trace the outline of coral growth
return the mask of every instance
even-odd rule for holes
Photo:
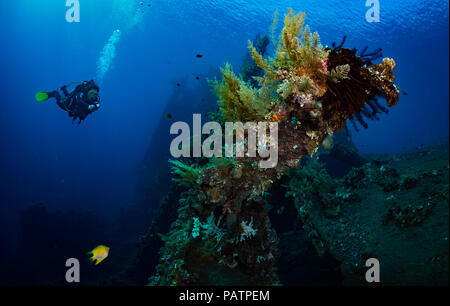
[[[313,159],[302,167],[289,171],[285,179],[288,183],[284,185],[288,199],[292,199],[302,223],[302,228],[320,256],[330,255],[341,263],[341,274],[345,279],[344,284],[370,285],[365,281],[364,274],[367,270],[364,262],[371,257],[379,258],[384,264],[385,268],[382,278],[382,284],[399,285],[403,284],[414,285],[448,284],[448,150],[431,152],[425,156],[413,153],[394,156],[388,155],[380,160],[374,160],[352,170],[342,178],[330,178],[323,166]]]
[[[244,82],[249,83],[256,88],[258,85],[257,80],[256,82],[255,77],[259,77],[263,76],[264,72],[262,69],[257,66],[251,55],[251,52],[248,52],[245,57],[243,62],[241,66],[240,73]],[[269,39],[267,35],[263,35],[257,34],[252,43],[254,46],[257,52],[263,56],[266,54],[269,43]]]
[[[386,58],[381,63],[373,66],[370,60],[356,55],[356,50],[347,49],[342,47],[343,42],[340,46],[332,49],[326,48],[329,52],[327,62],[327,66],[331,71],[330,78],[327,82],[328,91],[324,96],[322,100],[325,120],[332,120],[332,116],[344,116],[350,119],[355,129],[358,130],[356,126],[355,120],[365,128],[369,127],[362,117],[364,116],[371,120],[378,119],[378,114],[383,113],[388,113],[388,110],[377,101],[378,97],[385,98],[389,107],[395,106],[399,98],[399,92],[393,82],[394,80],[393,70],[395,67],[394,59]],[[334,130],[339,130],[345,127],[345,123],[340,121],[340,124],[333,127]]]
[[[201,283],[205,267],[218,264],[226,269],[227,273],[223,273],[224,278],[231,273],[240,273],[246,276],[244,283],[265,285],[278,284],[279,280],[275,272],[275,265],[278,257],[277,236],[270,223],[263,199],[270,185],[289,170],[296,167],[299,160],[306,155],[315,153],[326,138],[344,128],[347,120],[359,114],[368,103],[369,107],[380,105],[374,100],[379,96],[386,98],[389,107],[395,105],[398,99],[398,92],[393,83],[394,60],[386,59],[379,65],[368,65],[369,58],[357,56],[356,51],[345,49],[341,46],[332,49],[321,47],[318,33],[311,33],[309,27],[304,25],[305,13],[296,14],[290,9],[284,18],[284,26],[276,43],[276,50],[273,58],[265,58],[252,43],[248,44],[251,55],[257,66],[264,71],[263,77],[256,76],[257,88],[235,75],[228,63],[222,71],[222,80],[211,81],[219,100],[219,108],[225,121],[253,121],[278,122],[278,163],[275,168],[261,169],[257,166],[260,157],[236,158],[233,163],[212,161],[208,164],[197,168],[173,162],[174,170],[182,178],[175,178],[178,182],[191,187],[179,201],[178,218],[173,224],[161,252],[161,259],[151,283],[157,285],[176,285]],[[335,195],[337,202],[355,200],[352,195],[339,190]],[[319,235],[314,241],[317,249],[324,248]],[[330,214],[336,214],[339,205],[330,208]]]
[[[227,64],[224,69],[220,69],[223,77],[221,83],[216,80],[211,82],[219,99],[219,105],[222,113],[225,120],[230,122],[239,121],[258,121],[263,120],[268,108],[270,100],[266,90],[262,88],[258,90],[249,86],[231,70],[231,66]]]
[[[170,160],[172,172],[174,174],[178,176],[173,179],[173,180],[181,185],[185,186],[190,187],[196,184],[198,179],[199,179],[201,172],[199,169],[194,166],[184,164],[183,162],[176,160]]]

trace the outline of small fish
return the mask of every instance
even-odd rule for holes
[[[182,85],[179,83],[176,84],[178,88],[179,87]]]
[[[169,113],[168,113],[164,116],[168,119],[172,119],[172,115]]]
[[[197,54],[196,57],[198,58],[202,58],[204,56],[201,54]]]
[[[408,92],[404,91],[401,93],[405,96],[409,95],[408,94]]]
[[[278,115],[274,114],[272,118],[272,120],[273,122],[278,121],[279,118]]]
[[[98,265],[101,262],[108,257],[109,252],[110,248],[106,246],[102,245],[99,245],[91,251],[86,254],[91,255],[91,256],[89,259],[90,261],[94,263],[94,265]]]
[[[196,80],[199,80],[200,79],[199,76],[196,76]]]

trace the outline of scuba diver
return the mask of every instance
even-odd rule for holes
[[[57,103],[60,108],[68,112],[69,117],[73,118],[72,123],[78,118],[78,124],[80,124],[87,116],[95,111],[100,107],[99,87],[92,79],[91,81],[77,82],[62,86],[61,89],[62,94],[57,90],[50,92],[41,91],[36,94],[36,101],[41,102],[47,101],[50,98],[55,98]],[[67,87],[73,84],[78,84],[73,91],[69,93]]]

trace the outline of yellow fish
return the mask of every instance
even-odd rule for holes
[[[102,261],[108,257],[109,252],[110,248],[106,246],[102,245],[99,245],[91,251],[86,254],[91,255],[93,255],[88,259],[92,262],[96,265],[97,265]]]

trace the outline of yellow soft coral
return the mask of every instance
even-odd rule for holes
[[[303,91],[310,91],[314,87],[314,93],[319,96],[323,95],[326,90],[326,83],[327,73],[325,64],[327,57],[327,52],[323,50],[320,44],[319,35],[311,32],[308,26],[304,26],[305,13],[294,14],[293,10],[289,9],[284,20],[284,25],[277,43],[275,57],[269,62],[260,56],[250,44],[251,55],[259,67],[265,71],[265,84],[269,86],[276,80],[285,84],[277,87],[278,93],[282,92],[282,98],[285,99],[292,94],[299,94]],[[273,26],[273,30],[276,22],[277,15],[276,13]],[[286,91],[292,88],[292,92]]]
[[[222,82],[214,81],[212,83],[218,97],[221,111],[226,121],[256,121],[265,119],[270,111],[270,107],[274,103],[288,100],[292,96],[298,96],[292,101],[298,101],[299,97],[306,94],[311,94],[318,98],[326,92],[326,81],[328,77],[328,72],[325,65],[328,53],[321,48],[318,33],[311,33],[308,26],[304,27],[305,13],[294,14],[293,10],[289,9],[284,20],[284,25],[277,43],[275,57],[267,60],[256,50],[249,40],[248,46],[251,55],[258,67],[264,71],[264,77],[255,77],[260,87],[256,89],[247,84],[233,73],[228,63],[222,71]],[[272,28],[274,32],[278,16],[276,12]]]
[[[219,99],[219,105],[225,120],[230,122],[241,121],[258,121],[263,120],[270,104],[270,93],[264,85],[260,90],[251,87],[248,85],[241,79],[236,76],[232,70],[230,65],[226,64],[225,69],[221,69],[222,77],[222,82],[212,81],[213,86]]]
[[[251,41],[249,39],[248,43],[248,47],[250,51],[250,53],[255,62],[258,67],[262,69],[265,73],[265,74],[269,74],[273,73],[272,67],[271,67],[266,59],[264,59],[262,55],[258,53],[258,52],[254,47]]]
[[[305,13],[294,14],[293,10],[289,9],[284,21],[284,26],[280,35],[275,58],[273,61],[273,65],[278,68],[284,69],[295,70],[297,75],[306,74],[314,74],[323,68],[322,60],[326,59],[327,54],[321,47],[318,33],[311,33],[308,26],[304,27]]]

